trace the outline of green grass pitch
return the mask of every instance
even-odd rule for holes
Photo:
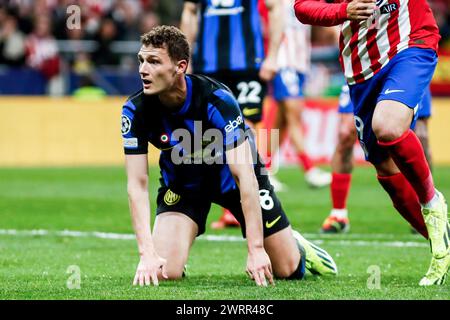
[[[387,196],[378,184],[372,167],[360,167],[355,170],[349,201],[349,207],[352,226],[349,235],[321,236],[317,232],[330,207],[329,189],[311,190],[306,187],[302,174],[297,168],[283,168],[278,177],[289,186],[289,192],[278,193],[294,228],[329,251],[335,258],[340,271],[338,277],[322,278],[308,274],[304,281],[276,281],[276,287],[259,288],[245,275],[246,251],[245,241],[215,241],[200,239],[194,244],[188,264],[187,277],[180,281],[161,283],[159,287],[135,287],[131,285],[138,259],[136,244],[130,235],[132,231],[127,202],[125,173],[123,168],[0,169],[0,299],[272,299],[450,299],[450,281],[441,287],[420,288],[418,282],[427,269],[430,256],[427,242],[417,235],[412,235],[408,226],[393,209]],[[450,198],[450,167],[435,167],[435,183],[446,196]],[[157,186],[158,170],[151,167],[150,174],[152,209]],[[80,272],[79,290],[70,286],[73,275],[70,266],[76,266]],[[236,229],[219,232],[208,229],[206,235],[230,235],[236,238],[241,232]],[[105,239],[93,232],[124,234],[124,239]],[[219,216],[220,210],[213,206],[208,223]],[[29,232],[36,229],[45,230],[36,235]],[[64,229],[81,233],[61,233]],[[379,287],[375,276],[379,270]]]

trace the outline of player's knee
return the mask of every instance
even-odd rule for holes
[[[162,277],[162,275],[161,271],[159,271],[158,276],[159,279],[164,280],[178,280],[182,278],[183,278],[185,269],[184,264],[176,264],[178,265],[168,263],[165,268],[165,273],[167,277]]]
[[[286,109],[286,122],[290,124],[301,124],[300,110],[298,108],[288,107]]]
[[[184,270],[182,268],[180,269],[167,269],[166,272],[167,278],[162,278],[162,275],[160,274],[159,278],[165,280],[178,280],[182,279],[184,274]]]
[[[375,134],[375,135],[379,141],[387,142],[395,140],[399,138],[404,134],[404,130],[402,127],[394,125],[390,125],[389,120],[388,123],[383,123],[376,121],[377,122],[373,122],[373,130]]]
[[[299,261],[293,258],[289,258],[284,263],[280,265],[275,269],[273,270],[275,277],[282,279],[286,279],[291,277],[297,270],[298,269]]]
[[[338,135],[339,145],[346,149],[352,148],[356,140],[356,130],[353,125],[353,127],[341,127],[339,130]]]

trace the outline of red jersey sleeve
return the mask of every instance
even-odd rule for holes
[[[295,0],[294,8],[297,19],[304,24],[316,25],[323,26],[333,26],[341,24],[348,19],[347,14],[347,8],[348,4],[347,2],[335,3],[325,3],[320,0]]]

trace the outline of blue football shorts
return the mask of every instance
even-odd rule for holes
[[[380,101],[387,100],[392,100],[400,102],[414,110],[414,117],[411,123],[412,130],[419,115],[419,107],[426,94],[437,63],[437,54],[433,49],[408,48],[398,54],[383,68],[375,75],[371,78],[361,83],[349,86],[350,90],[350,97],[354,107],[355,124],[358,134],[358,138],[365,153],[366,160],[376,164],[385,160],[388,156],[387,151],[377,144],[377,139],[372,129],[372,120],[374,111],[376,106]]]
[[[273,96],[276,101],[282,101],[289,98],[300,98],[304,96],[303,88],[305,80],[305,74],[301,73],[294,69],[288,68],[282,68],[276,75],[272,81]]]

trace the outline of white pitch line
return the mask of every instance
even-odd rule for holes
[[[409,241],[405,242],[401,241],[376,241],[354,240],[314,240],[311,242],[318,244],[336,245],[347,246],[353,246],[368,247],[366,246],[374,247],[372,246],[379,247],[396,247],[400,248],[411,247],[429,247],[428,243],[423,242],[419,242]]]
[[[40,229],[32,230],[26,230],[4,229],[0,229],[0,235],[28,236],[47,236],[70,237],[74,237],[79,238],[84,237],[99,238],[104,239],[127,240],[135,240],[135,235],[131,234],[107,233],[95,231],[91,232],[77,231],[66,230],[58,231],[53,231]]]
[[[22,236],[26,237],[43,236],[71,237],[80,238],[93,238],[117,240],[135,240],[135,234],[116,233],[110,233],[95,231],[90,232],[69,230],[55,231],[39,229],[33,230],[0,229],[0,235],[13,236]],[[407,247],[428,247],[428,244],[424,242],[410,241],[393,241],[361,240],[361,238],[371,239],[376,238],[381,238],[382,234],[375,234],[375,238],[373,234],[361,234],[359,240],[330,238],[330,236],[322,237],[322,235],[312,234],[305,234],[305,237],[314,240],[313,242],[317,244],[339,245],[346,246],[371,246],[394,247],[398,247],[402,248]],[[241,236],[223,235],[202,235],[197,239],[202,241],[223,242],[244,242],[245,240]],[[388,239],[396,236],[391,234],[386,234],[384,238]]]

